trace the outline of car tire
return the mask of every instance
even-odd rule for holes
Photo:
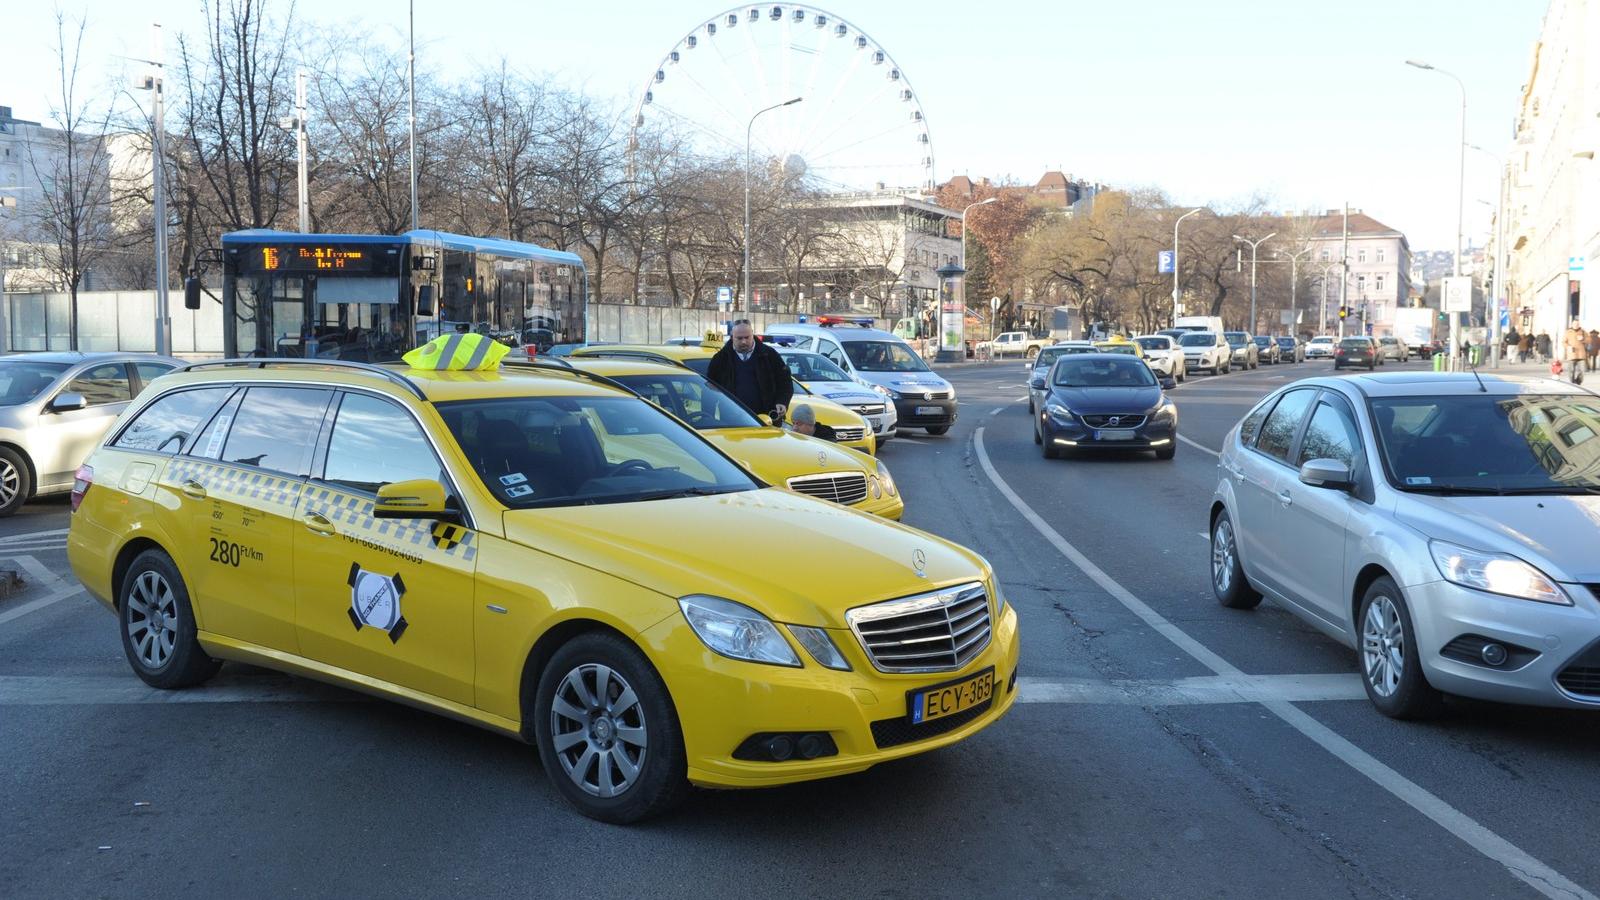
[[[1211,527],[1211,578],[1214,594],[1221,605],[1228,608],[1245,610],[1256,608],[1263,596],[1250,585],[1243,571],[1238,554],[1236,531],[1229,512],[1224,508],[1214,520]]]
[[[1041,428],[1038,414],[1031,415],[1033,427],[1033,437],[1035,445],[1042,445],[1043,441],[1041,433]]]
[[[1384,715],[1398,719],[1420,719],[1434,716],[1443,708],[1443,695],[1428,683],[1416,649],[1418,645],[1408,607],[1395,582],[1386,575],[1375,580],[1365,593],[1359,608],[1357,623],[1362,681],[1370,701]]]
[[[950,427],[949,425],[941,425],[939,426],[927,426],[926,431],[929,435],[938,436],[944,435],[949,431]]]
[[[0,518],[12,516],[18,512],[31,496],[33,488],[31,471],[21,453],[9,447],[0,446]]]
[[[1040,349],[1037,347],[1029,347],[1027,350],[1025,355],[1027,359],[1034,359],[1039,355]]]
[[[690,792],[681,728],[664,682],[643,653],[622,637],[608,632],[592,631],[578,635],[555,651],[541,674],[532,709],[535,741],[545,772],[564,799],[585,816],[612,824],[630,824],[662,813],[679,803]],[[585,717],[583,722],[557,709],[558,694],[564,708]],[[638,744],[618,736],[624,728],[644,743]],[[601,676],[607,680],[604,696],[597,696]],[[631,777],[625,773],[628,766],[636,767]]]
[[[136,675],[148,685],[165,690],[174,690],[198,685],[214,677],[222,663],[208,656],[198,642],[196,621],[186,586],[174,562],[165,552],[151,548],[137,556],[123,578],[118,597],[117,609],[124,652]]]

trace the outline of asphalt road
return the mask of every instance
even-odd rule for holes
[[[8,848],[0,857],[0,895],[22,897],[512,896],[1139,897],[1583,896],[1600,888],[1600,863],[1591,840],[1600,787],[1593,774],[1600,718],[1455,701],[1436,723],[1395,723],[1375,713],[1361,693],[1353,655],[1268,603],[1249,613],[1221,609],[1210,596],[1205,513],[1217,470],[1207,451],[1258,397],[1292,379],[1327,370],[1321,362],[1190,380],[1175,392],[1185,442],[1171,463],[1141,455],[1046,462],[1032,443],[1019,363],[946,369],[960,391],[962,419],[946,437],[899,438],[882,451],[907,497],[907,522],[972,546],[990,558],[1022,620],[1024,700],[996,726],[956,747],[836,780],[755,792],[698,792],[675,814],[634,828],[607,827],[571,814],[549,787],[530,748],[444,719],[249,667],[229,665],[208,688],[174,695],[144,690],[123,661],[113,618],[73,588],[62,550],[66,503],[40,501],[0,526],[0,568],[19,568],[29,588],[0,604],[0,815]]]

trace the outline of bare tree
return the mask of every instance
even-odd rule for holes
[[[539,222],[536,196],[541,178],[548,174],[546,157],[549,141],[549,97],[542,86],[514,72],[503,59],[498,68],[481,72],[475,82],[458,90],[452,102],[463,113],[449,127],[446,139],[449,148],[450,194],[457,205],[454,215],[464,231],[497,234],[513,241],[529,240]]]
[[[81,50],[86,23],[80,19],[71,35],[65,13],[56,12],[58,72],[57,93],[52,99],[50,116],[60,129],[43,137],[46,147],[29,142],[28,161],[41,192],[30,224],[33,238],[43,247],[43,265],[69,296],[69,347],[78,350],[78,293],[86,271],[98,263],[112,245],[113,233],[110,206],[109,164],[104,133],[105,117],[91,120],[87,103],[80,99],[77,88]]]

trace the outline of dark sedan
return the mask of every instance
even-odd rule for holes
[[[1254,337],[1258,350],[1258,356],[1260,364],[1277,364],[1282,362],[1281,350],[1276,340],[1269,336],[1259,335]]]
[[[1382,356],[1376,341],[1372,337],[1356,336],[1343,338],[1336,347],[1334,357],[1336,370],[1349,366],[1361,366],[1373,371],[1382,361]]]
[[[1170,460],[1175,456],[1177,433],[1177,411],[1146,364],[1136,357],[1117,354],[1087,354],[1061,357],[1048,372],[1034,378],[1030,386],[1045,397],[1042,407],[1034,416],[1035,442],[1042,445],[1044,457],[1053,459],[1074,451],[1098,449],[1153,450],[1159,459]]]

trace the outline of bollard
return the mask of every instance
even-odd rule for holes
[[[1432,355],[1433,371],[1438,372],[1445,372],[1445,367],[1446,357],[1444,353],[1439,352]]]

